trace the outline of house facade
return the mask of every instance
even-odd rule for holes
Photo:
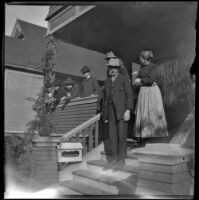
[[[47,40],[45,37],[47,29],[18,19],[17,20],[14,27],[11,36],[5,36],[5,55],[4,59],[5,89],[4,91],[5,95],[5,134],[11,134],[15,133],[22,134],[27,131],[26,123],[33,119],[35,113],[32,109],[32,103],[26,99],[29,97],[36,98],[36,95],[40,90],[43,84],[43,76],[42,65],[44,60]],[[59,79],[61,83],[69,76],[80,85],[83,78],[81,71],[82,66],[87,65],[91,68],[91,72],[94,76],[100,82],[104,80],[106,75],[104,70],[98,70],[106,66],[105,65],[104,54],[96,52],[57,40],[56,42],[57,46],[56,67],[55,71],[56,75],[55,79]]]

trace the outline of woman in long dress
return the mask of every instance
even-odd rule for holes
[[[152,51],[142,51],[139,56],[141,65],[141,68],[135,81],[136,85],[140,86],[140,87],[136,109],[136,117],[135,128],[134,133],[136,138],[137,137],[139,141],[143,141],[147,138],[154,138],[167,137],[168,135],[167,126],[161,93],[161,92],[157,83],[157,74],[156,74],[158,66],[151,62],[151,58],[153,58],[153,55]]]

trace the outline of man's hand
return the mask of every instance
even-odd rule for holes
[[[64,95],[60,100],[62,101],[66,99],[66,97]]]
[[[136,78],[135,81],[136,86],[137,85],[141,85],[141,79],[140,78]]]
[[[130,110],[126,110],[124,114],[124,121],[129,121],[130,119]]]

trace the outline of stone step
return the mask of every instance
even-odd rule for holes
[[[137,183],[137,187],[141,187],[150,189],[155,190],[162,192],[169,193],[167,194],[180,195],[189,195],[190,189],[192,186],[194,184],[189,181],[182,181],[178,183],[172,184],[160,182],[153,181],[141,179],[139,179]]]
[[[80,182],[69,180],[70,181],[65,181],[61,183],[62,189],[62,194],[64,193],[66,195],[114,195],[114,193],[108,192],[99,188]]]
[[[167,195],[168,197],[172,194],[168,193],[154,189],[143,187],[137,186],[135,191],[135,195],[141,196],[140,197],[145,199],[152,198],[154,199],[155,198],[159,199],[166,198]],[[163,198],[160,198],[161,197]]]
[[[138,162],[137,157],[138,156],[136,156],[132,153],[127,153],[127,158],[125,160],[126,164],[129,165],[136,165],[134,164]],[[106,154],[103,150],[101,153],[101,160],[106,161],[107,161],[106,156]]]
[[[84,193],[80,192],[77,188],[73,187],[73,181],[69,180],[71,181],[61,181],[58,188],[58,191],[60,195],[84,195]]]
[[[112,166],[105,161],[101,160],[92,160],[87,162],[87,169],[96,172],[101,173],[101,174],[113,176],[119,178],[117,179],[121,179],[130,178],[130,177],[134,179],[135,175],[136,177],[139,169],[139,164],[138,162],[136,163],[132,166],[132,165],[117,166]]]
[[[137,177],[135,176],[134,175],[134,179],[130,177],[131,178],[122,179],[115,176],[106,175],[101,173],[88,170],[79,170],[73,172],[73,178],[74,182],[78,182],[83,184],[92,185],[92,186],[107,192],[108,193],[118,195],[118,194],[129,195],[133,195],[136,188],[137,181]]]

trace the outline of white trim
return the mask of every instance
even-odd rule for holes
[[[53,14],[62,7],[64,6],[53,6],[55,7],[50,9],[49,7],[49,16],[48,17]]]
[[[61,139],[60,142],[64,142],[68,139],[73,135],[75,135],[75,134],[80,132],[91,125],[98,121],[100,118],[101,114],[100,113],[96,115],[83,123],[76,127],[70,131],[64,134]]]
[[[88,6],[88,7],[79,12],[78,14],[73,16],[64,22],[59,25],[55,28],[47,32],[47,35],[44,37],[46,37],[50,34],[52,34],[56,31],[60,29],[64,26],[68,24],[80,16],[84,14],[95,7],[97,6]]]
[[[7,67],[6,66],[9,66],[19,68],[28,70],[36,72],[38,72],[42,73],[43,72],[35,69],[36,70],[34,70],[30,68],[28,68],[21,66],[13,64],[6,63],[4,64],[6,69]]]
[[[13,30],[11,34],[11,37],[14,37],[15,34],[17,29],[19,29],[19,32],[23,31],[22,30],[18,22],[17,20],[14,26]],[[25,37],[25,36],[24,35],[24,37]]]
[[[4,130],[4,133],[26,133],[26,131],[20,131],[12,130],[14,131],[10,130]]]
[[[26,75],[28,74],[32,76],[40,76],[38,77],[43,78],[43,75],[35,74],[34,74],[27,72],[23,72],[15,70],[9,69],[6,68],[5,71],[7,71],[9,74],[9,72],[13,72],[17,74],[21,74]]]

